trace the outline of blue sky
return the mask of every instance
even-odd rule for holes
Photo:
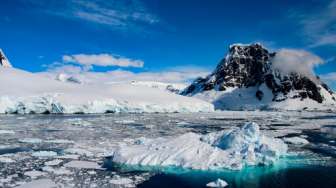
[[[14,66],[33,72],[38,72],[66,65],[74,67],[80,66],[86,70],[97,71],[125,70],[137,73],[142,72],[183,71],[187,69],[202,72],[211,71],[227,51],[230,43],[243,43],[260,42],[272,50],[287,48],[302,49],[320,56],[326,63],[315,67],[315,72],[320,75],[336,89],[336,0],[306,0],[252,1],[194,0],[171,0],[167,1],[151,0],[99,0],[95,1],[73,0],[2,0],[0,10],[0,47],[4,50]],[[99,64],[91,63],[99,58],[114,62],[113,66],[103,62]],[[97,56],[91,58],[92,53]],[[88,55],[83,57],[77,54]]]

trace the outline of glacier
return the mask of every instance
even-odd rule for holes
[[[119,83],[109,84],[105,83],[97,84],[76,84],[65,82],[61,82],[36,74],[13,68],[8,68],[0,67],[0,81],[1,85],[0,96],[0,113],[16,114],[28,114],[35,113],[39,114],[46,113],[63,113],[67,114],[76,113],[117,113],[121,112],[140,113],[146,112],[150,113],[163,112],[161,113],[186,112],[210,112],[214,111],[213,105],[207,102],[201,100],[178,95],[171,92],[161,90],[141,85],[136,85],[129,83]]]
[[[265,165],[272,165],[282,156],[287,155],[287,145],[280,139],[265,136],[260,131],[259,124],[253,123],[247,123],[240,128],[235,128],[231,130],[224,130],[203,135],[190,132],[176,137],[162,138],[153,139],[143,138],[138,139],[130,143],[122,143],[112,151],[110,162],[121,165],[148,167],[174,167],[197,170],[224,170],[222,169],[241,170],[244,166]]]

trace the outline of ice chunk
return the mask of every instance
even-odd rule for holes
[[[147,139],[141,142],[131,142],[119,145],[113,152],[112,162],[129,165],[164,167],[172,166],[185,168],[206,170],[213,169],[221,169],[225,168],[232,169],[241,169],[245,165],[257,165],[262,164],[267,165],[272,164],[281,156],[287,154],[287,146],[282,140],[265,136],[261,133],[257,124],[253,123],[247,123],[241,128],[235,128],[231,130],[212,133],[205,135],[201,135],[193,133],[187,133],[177,137],[152,139]]]
[[[54,160],[45,162],[45,165],[50,166],[56,166],[63,162],[62,160],[56,159]]]
[[[63,166],[72,168],[87,169],[102,169],[100,165],[98,163],[89,161],[70,161],[70,162],[65,164],[65,165]]]
[[[32,152],[32,156],[42,158],[48,157],[52,157],[57,156],[57,153],[53,151],[38,151],[33,153]]]
[[[40,180],[35,180],[31,182],[18,186],[17,188],[56,188],[58,187],[52,180],[48,179],[38,179]]]
[[[46,166],[42,168],[43,171],[52,173],[56,175],[67,175],[72,174],[72,172],[64,167],[58,168],[53,168],[49,166]]]
[[[28,143],[35,144],[43,142],[42,141],[42,139],[36,138],[23,138],[25,139],[21,139],[18,141],[24,143]]]
[[[27,176],[31,177],[32,179],[36,179],[38,177],[47,175],[45,174],[47,173],[40,171],[33,170],[31,171],[24,172],[24,175]]]
[[[226,187],[228,184],[227,182],[221,179],[217,179],[216,181],[210,182],[207,184],[206,185],[207,187],[220,188]]]
[[[69,144],[74,143],[74,141],[62,139],[55,139],[53,140],[46,140],[45,142],[49,143],[62,144]]]
[[[0,130],[0,134],[15,134],[15,132],[11,130]]]
[[[309,143],[309,141],[303,138],[299,137],[287,137],[282,139],[287,143],[293,144],[296,145],[304,145]]]
[[[67,148],[69,149],[65,149],[64,152],[65,153],[75,154],[87,156],[93,156],[93,153],[87,150],[79,148]]]
[[[108,182],[113,185],[117,185],[121,186],[122,185],[124,187],[135,187],[134,182],[132,179],[128,178],[126,178],[117,176],[115,177]]]
[[[0,156],[0,163],[11,163],[16,162],[12,159],[7,157]]]

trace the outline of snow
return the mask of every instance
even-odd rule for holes
[[[172,92],[178,93],[187,87],[187,85],[182,83],[168,83],[153,81],[132,81],[131,83],[132,85],[145,86],[152,88],[156,88],[162,90],[166,90]]]
[[[48,179],[38,179],[40,180],[35,180],[31,182],[27,183],[17,187],[18,188],[56,188],[58,187],[52,180]]]
[[[287,143],[293,144],[296,145],[302,145],[309,144],[309,141],[303,138],[297,137],[287,137],[282,139]]]
[[[89,161],[71,161],[67,163],[63,166],[72,168],[87,169],[102,169],[102,168],[98,163]]]
[[[111,161],[115,163],[129,165],[161,167],[167,167],[171,166],[189,169],[212,170],[229,169],[241,169],[246,165],[260,165],[258,164],[269,165],[275,163],[279,157],[287,153],[287,146],[282,140],[265,136],[260,133],[259,126],[254,123],[247,123],[241,128],[237,128],[227,131],[222,131],[201,135],[194,133],[187,133],[180,136],[169,138],[145,139],[140,140],[142,141],[125,144],[120,144],[113,152]]]
[[[88,84],[76,84],[60,82],[40,75],[13,68],[6,68],[0,67],[0,78],[1,88],[6,88],[0,90],[0,113],[18,113],[22,114],[31,113],[95,113],[118,112],[130,112],[137,113],[148,112],[152,113],[157,112],[210,112],[214,110],[213,105],[201,100],[178,95],[173,93],[141,85],[136,85],[129,83],[106,84],[102,83]]]
[[[287,99],[283,101],[277,102],[273,101],[273,95],[271,90],[263,83],[260,87],[237,88],[233,87],[232,88],[228,88],[224,91],[220,91],[212,90],[200,92],[194,95],[193,97],[209,102],[214,104],[216,110],[254,110],[258,109],[281,110],[331,110],[336,111],[336,102],[332,99],[330,94],[320,85],[320,91],[324,98],[324,102],[322,104],[309,98],[302,100],[298,98],[289,98],[292,96],[296,95],[296,93],[291,93],[287,94]],[[258,90],[262,91],[264,95],[262,100],[258,100],[255,94]]]
[[[56,76],[56,80],[63,82],[68,82],[77,84],[81,84],[81,81],[77,78],[73,76],[68,75],[64,73],[61,73]]]
[[[221,179],[217,179],[216,181],[210,182],[207,184],[205,185],[208,187],[222,188],[227,186],[228,184],[228,183]]]

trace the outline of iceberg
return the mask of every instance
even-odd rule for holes
[[[123,143],[116,147],[112,152],[110,160],[115,164],[132,166],[149,167],[174,167],[199,170],[219,170],[226,169],[239,170],[248,165],[270,165],[275,163],[279,158],[287,153],[287,145],[280,139],[265,136],[260,131],[259,126],[255,123],[247,123],[240,128],[235,128],[231,130],[227,130],[202,135],[194,133],[187,133],[176,137],[149,139],[134,140],[134,142],[128,143]]]
[[[218,188],[222,188],[228,186],[228,183],[221,179],[217,179],[216,181],[210,182],[207,184],[206,185],[207,187],[211,187],[215,188],[214,187]]]
[[[309,141],[303,138],[299,137],[287,137],[282,139],[287,143],[297,145],[304,145],[309,144]]]

